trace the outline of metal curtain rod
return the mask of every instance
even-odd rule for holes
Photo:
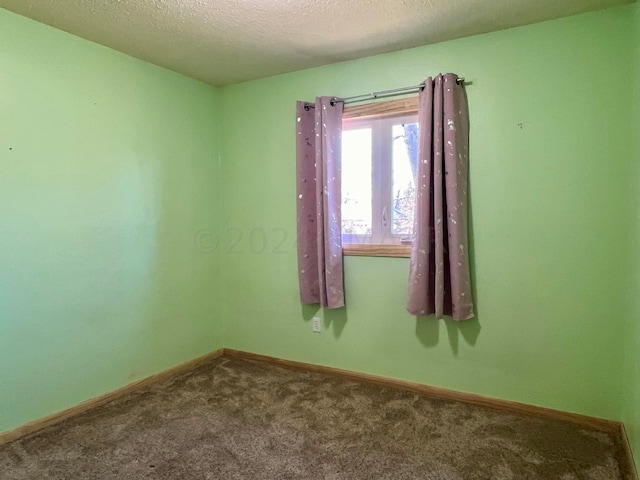
[[[349,97],[343,98],[334,97],[330,100],[332,105],[340,101],[346,104],[359,102],[371,99],[375,99],[383,97],[401,95],[421,91],[425,86],[424,82],[417,85],[387,90]],[[458,77],[455,82],[459,85],[464,85],[465,77]]]

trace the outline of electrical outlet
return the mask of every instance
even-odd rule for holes
[[[321,324],[321,319],[318,317],[313,317],[312,320],[312,331],[316,333],[320,333],[322,331]]]

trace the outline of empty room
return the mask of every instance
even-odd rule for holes
[[[237,0],[68,1],[0,0],[0,479],[436,479],[440,480],[637,479],[640,451],[640,4],[632,0],[460,0],[353,1]]]

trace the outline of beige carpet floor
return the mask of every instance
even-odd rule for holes
[[[169,479],[371,479],[496,480],[557,479],[632,480],[622,467],[622,450],[616,436],[559,422],[521,416],[456,402],[445,401],[320,374],[293,371],[270,365],[224,356],[187,373],[156,384],[26,438],[0,447],[0,480]]]

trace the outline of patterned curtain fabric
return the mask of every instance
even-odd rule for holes
[[[315,104],[297,101],[297,227],[299,282],[301,302],[305,304],[318,304],[330,308],[338,308],[344,306],[342,243],[341,234],[341,143],[343,103],[331,104],[331,97],[318,97]]]
[[[469,124],[467,103],[463,85],[457,85],[457,75],[450,73],[426,79],[424,88],[419,95],[419,160],[416,183],[417,188],[414,226],[415,238],[412,246],[410,267],[408,311],[416,316],[434,314],[439,318],[445,315],[451,315],[455,321],[473,318],[474,314],[469,268],[467,219],[468,215],[468,152]]]

